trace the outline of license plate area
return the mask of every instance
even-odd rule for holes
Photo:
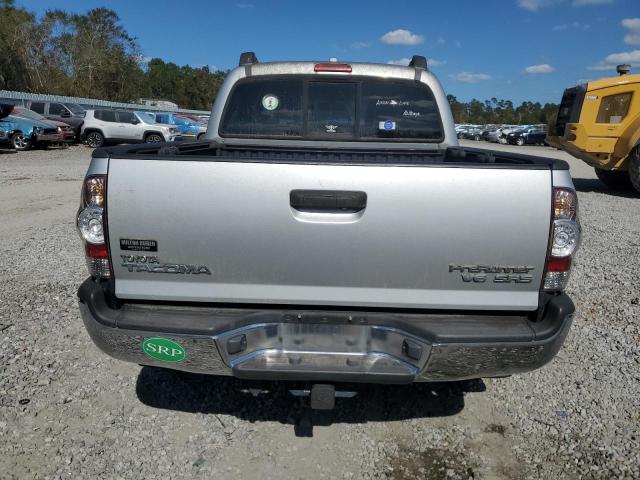
[[[407,333],[397,329],[372,325],[293,323],[269,323],[252,325],[217,336],[216,341],[221,355],[229,367],[242,370],[242,365],[260,369],[280,369],[297,368],[327,370],[343,369],[357,371],[368,370],[377,365],[385,370],[391,367],[419,372],[427,362],[431,347],[428,343]]]

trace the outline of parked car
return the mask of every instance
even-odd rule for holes
[[[200,117],[202,116],[191,114],[181,113],[177,113],[176,115],[177,117],[188,118],[195,121],[199,123],[205,123],[207,122]]]
[[[75,141],[76,137],[74,128],[70,125],[64,122],[53,120],[49,120],[41,114],[39,114],[32,110],[23,107],[15,106],[12,113],[15,115],[35,120],[44,121],[55,125],[60,128],[60,142],[69,143]]]
[[[502,127],[499,131],[498,138],[498,143],[503,144],[507,144],[507,135],[513,131],[518,130],[523,128],[523,126],[504,126],[506,127]]]
[[[495,128],[484,129],[481,135],[482,139],[488,142],[497,143],[498,141],[498,137],[500,133],[500,129],[497,127],[493,127]]]
[[[175,121],[177,126],[182,126],[186,127],[189,134],[195,136],[196,140],[201,140],[204,136],[206,132],[207,128],[206,124],[192,119],[176,115]]]
[[[546,131],[539,128],[525,128],[527,129],[514,130],[507,134],[506,139],[508,144],[521,146],[527,144],[542,145],[545,143]]]
[[[9,143],[12,131],[8,129],[8,126],[4,124],[0,124],[0,145],[5,145]],[[4,119],[11,113],[12,109],[10,105],[6,104],[0,104],[0,120]]]
[[[245,53],[226,77],[214,104],[206,146],[177,143],[169,149],[158,146],[124,146],[106,150],[93,157],[84,181],[77,222],[90,277],[78,288],[79,308],[89,335],[101,350],[118,359],[156,367],[257,380],[294,380],[305,383],[292,388],[310,395],[312,408],[333,408],[337,382],[398,383],[450,381],[524,373],[547,364],[560,350],[572,323],[575,305],[564,291],[580,237],[577,198],[567,163],[557,159],[459,147],[446,94],[424,58],[415,55],[407,67],[362,63],[310,62],[258,63],[254,53]]]
[[[471,127],[473,128],[462,129],[458,134],[458,138],[465,139],[470,139],[478,141],[482,138],[482,134],[483,130],[479,127]]]
[[[81,138],[90,147],[97,148],[106,143],[156,143],[176,140],[180,135],[175,126],[156,123],[154,116],[144,112],[134,112],[126,110],[97,109],[93,110],[87,110],[82,127]]]
[[[9,140],[12,147],[17,150],[27,150],[36,146],[46,146],[52,142],[61,142],[61,132],[57,126],[47,121],[36,120],[15,115],[10,114],[0,120],[0,128],[6,131],[11,132]],[[4,110],[13,111],[14,105],[2,104]]]
[[[175,126],[179,131],[183,138],[193,140],[202,138],[206,132],[206,125],[198,123],[188,118],[172,113],[165,112],[163,113],[155,113],[156,122]]]
[[[84,119],[86,110],[78,104],[74,103],[67,103],[43,101],[31,101],[27,103],[27,108],[40,114],[50,120],[60,121],[72,126],[74,130],[77,139],[80,138],[81,129]]]

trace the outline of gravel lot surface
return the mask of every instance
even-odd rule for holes
[[[76,303],[76,289],[87,274],[73,219],[78,203],[81,182],[91,153],[86,147],[15,153],[0,150],[0,478],[377,478],[411,479],[640,478],[640,197],[608,191],[589,168],[565,154],[546,147],[502,147],[468,141],[472,145],[567,158],[578,190],[584,237],[568,289],[578,308],[574,324],[560,355],[546,368],[521,376],[446,384],[367,388],[353,400],[339,399],[335,411],[310,414],[305,401],[290,396],[280,384],[271,395],[254,398],[238,391],[238,381],[194,375],[187,376],[112,360],[96,349],[83,328]]]

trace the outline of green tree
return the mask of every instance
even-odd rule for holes
[[[13,0],[0,0],[0,89],[31,91],[31,80],[25,59],[28,55],[31,35],[35,26],[35,19],[34,15],[21,8],[16,8]]]

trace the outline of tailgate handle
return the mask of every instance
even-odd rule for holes
[[[295,209],[300,211],[323,212],[346,213],[356,213],[366,208],[367,194],[361,191],[312,190],[292,190],[290,193],[290,206]]]

